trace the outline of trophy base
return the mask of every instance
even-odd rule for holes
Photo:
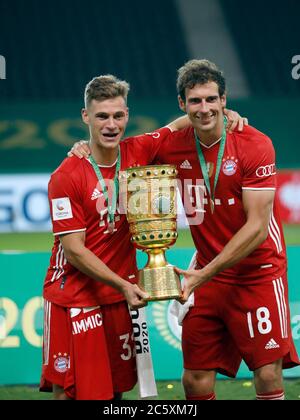
[[[180,279],[178,274],[174,271],[174,267],[171,265],[166,265],[166,266],[154,268],[145,268],[139,271],[139,279],[138,286],[149,294],[149,298],[145,299],[147,301],[153,301],[166,300],[180,298],[182,295]]]

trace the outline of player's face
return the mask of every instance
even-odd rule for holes
[[[185,92],[186,98],[185,103],[179,96],[179,104],[181,109],[188,114],[192,124],[195,129],[200,132],[213,132],[223,124],[223,110],[226,104],[226,96],[219,97],[218,86],[215,82],[209,82],[203,85],[199,84],[190,89],[187,88]]]
[[[106,149],[113,149],[117,147],[123,136],[128,122],[128,109],[123,97],[119,96],[119,97],[109,99],[101,101],[92,100],[88,108],[82,111],[82,116],[83,120],[89,127],[91,140],[97,145]]]

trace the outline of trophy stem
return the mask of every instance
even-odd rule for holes
[[[168,248],[161,248],[151,249],[147,249],[143,251],[146,252],[148,256],[148,260],[146,265],[145,268],[154,268],[163,267],[167,266],[167,262],[165,256],[165,252]]]
[[[168,264],[165,258],[165,252],[167,248],[156,248],[152,249],[143,250],[148,254],[148,260],[147,264],[143,269],[139,271],[139,286],[148,293],[151,296],[145,300],[152,301],[163,300],[180,298],[182,294],[179,276],[176,274],[172,265]]]

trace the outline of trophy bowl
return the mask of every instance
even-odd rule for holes
[[[149,294],[148,301],[164,300],[178,298],[182,296],[181,284],[178,274],[174,271],[174,267],[167,262],[165,256],[165,251],[175,243],[177,238],[177,184],[176,177],[177,173],[176,166],[170,165],[151,165],[128,168],[120,174],[120,190],[125,197],[127,216],[132,242],[136,248],[146,252],[148,256],[148,261],[145,267],[139,271],[139,277],[138,286]]]

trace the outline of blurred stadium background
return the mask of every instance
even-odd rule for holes
[[[176,97],[176,70],[189,58],[207,58],[217,63],[224,71],[228,85],[228,107],[249,118],[250,123],[271,137],[276,149],[279,172],[278,185],[289,255],[291,284],[293,334],[299,350],[300,344],[300,297],[298,260],[300,256],[300,128],[299,121],[300,99],[300,3],[296,0],[287,0],[283,3],[254,0],[242,3],[237,0],[155,0],[149,2],[136,0],[107,2],[94,0],[83,3],[78,0],[44,1],[42,9],[38,0],[16,1],[2,0],[0,4],[0,260],[1,264],[0,297],[0,399],[38,398],[33,388],[7,388],[1,385],[38,383],[41,352],[41,290],[52,242],[47,196],[48,175],[56,168],[76,139],[88,138],[80,117],[83,92],[86,83],[96,75],[111,73],[132,83],[129,103],[131,118],[126,135],[150,131],[165,124],[180,114]],[[168,321],[168,307],[164,304],[150,310],[150,331],[157,378],[171,382],[160,382],[160,397],[168,399],[183,397],[179,382],[181,367],[179,332]],[[242,399],[254,394],[248,371],[244,368],[239,375],[243,382],[221,388],[224,399]],[[184,267],[193,250],[189,231],[182,229],[176,246],[169,255]],[[300,381],[287,381],[289,399],[297,399],[300,394]],[[300,376],[300,370],[294,369],[292,374],[296,378]]]

